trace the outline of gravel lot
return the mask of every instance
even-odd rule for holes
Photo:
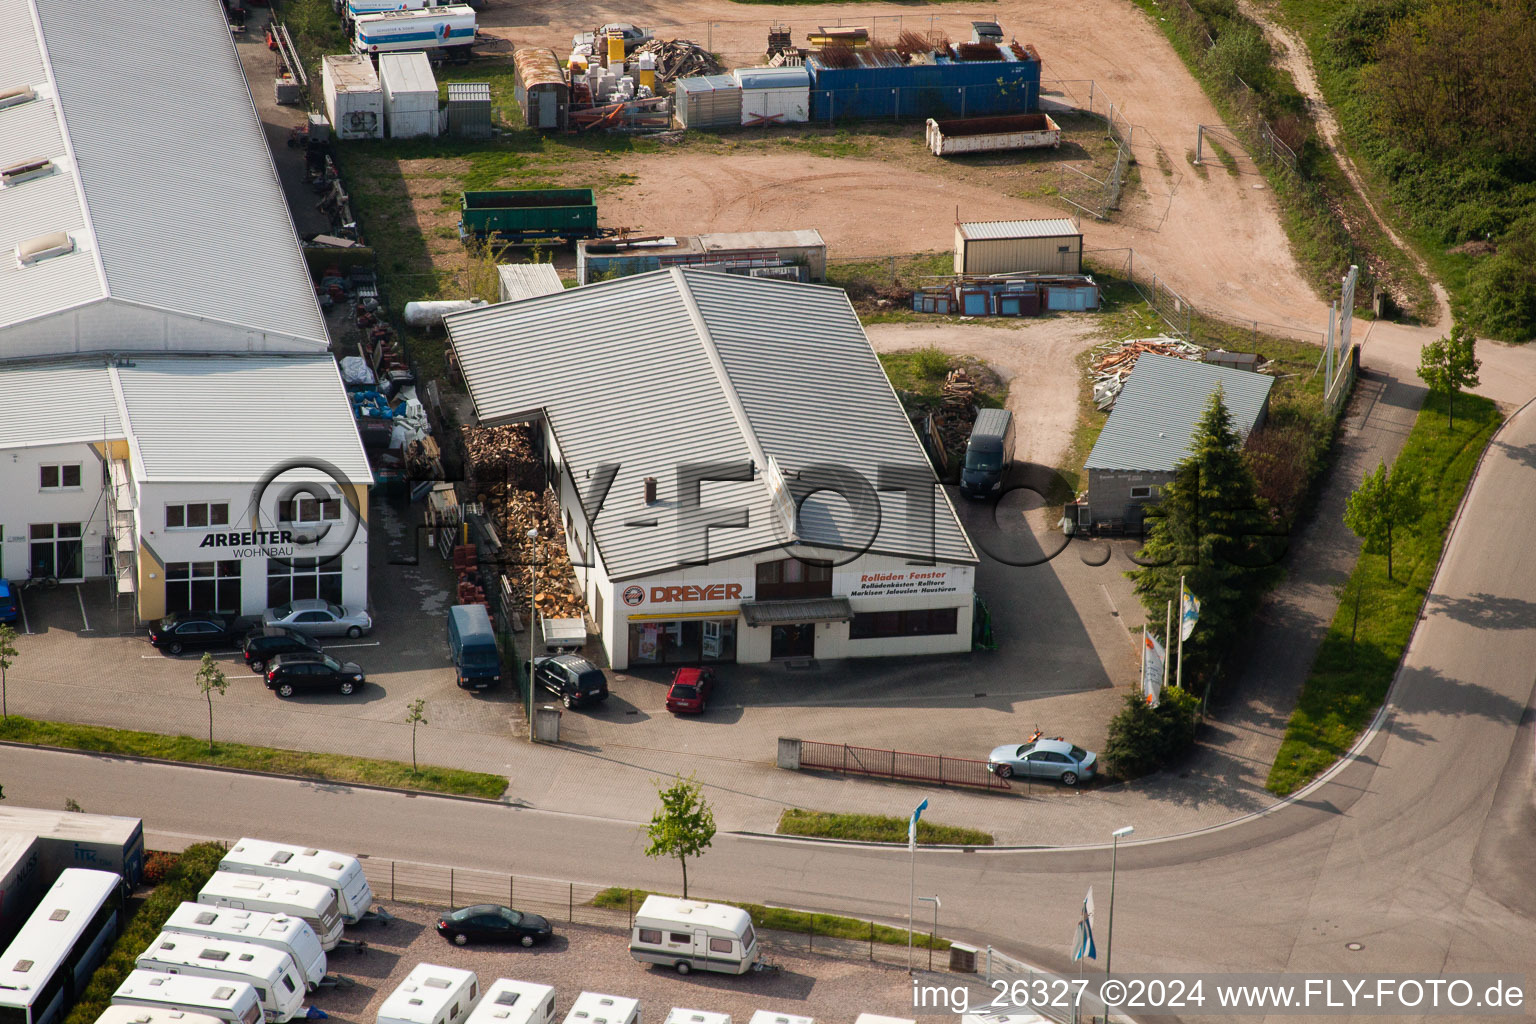
[[[476,971],[482,988],[500,976],[552,985],[556,988],[557,1012],[563,1015],[583,989],[640,999],[643,1021],[660,1024],[673,1006],[724,1012],[744,1024],[756,1009],[769,1009],[812,1017],[825,1022],[851,1021],[860,1011],[909,1016],[910,987],[904,967],[815,954],[765,944],[765,958],[784,967],[780,974],[732,976],[700,972],[683,977],[668,969],[639,964],[629,957],[625,935],[609,928],[556,923],[556,937],[547,947],[453,947],[434,932],[435,910],[415,905],[384,904],[397,919],[386,927],[365,925],[349,930],[348,937],[365,940],[367,948],[359,954],[341,950],[331,953],[330,972],[354,981],[354,986],[319,991],[312,1004],[346,1024],[372,1022],[382,1001],[415,965],[424,961]]]

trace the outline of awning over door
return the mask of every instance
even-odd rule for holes
[[[745,601],[740,606],[741,613],[748,626],[850,621],[853,616],[850,602],[845,598],[830,597],[794,600],[766,601]]]

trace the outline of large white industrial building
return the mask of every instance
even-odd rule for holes
[[[448,332],[482,425],[535,421],[540,425],[551,484],[557,487],[569,554],[612,667],[673,661],[758,661],[963,652],[971,648],[975,554],[842,290],[675,268],[450,315]]]
[[[354,605],[365,604],[368,469],[292,220],[219,0],[171,0],[147,6],[92,0],[0,0],[0,574],[14,579],[37,573],[72,580],[109,576],[145,620],[186,607],[254,615],[280,597],[326,596]]]

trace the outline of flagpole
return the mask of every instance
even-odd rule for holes
[[[1185,595],[1185,577],[1181,575],[1179,593],[1181,628],[1178,645],[1176,679],[1175,686],[1182,688],[1182,649],[1184,638],[1184,619],[1185,611],[1184,607]]]
[[[909,847],[911,862],[911,872],[909,890],[909,938],[908,961],[908,973],[911,974],[913,970],[913,935],[915,904],[915,823],[913,829],[913,836],[909,837]]]
[[[1163,662],[1163,670],[1162,683],[1165,688],[1168,682],[1168,661],[1166,657],[1166,652],[1167,646],[1171,646],[1171,635],[1172,601],[1170,600],[1167,606],[1167,614],[1165,632],[1165,644]]]
[[[1144,699],[1146,696],[1146,675],[1147,637],[1147,629],[1144,623],[1143,630],[1143,637],[1141,643],[1141,654],[1140,663],[1139,686]]]

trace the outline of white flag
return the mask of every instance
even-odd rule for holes
[[[1144,632],[1143,678],[1141,682],[1143,695],[1149,704],[1154,707],[1158,706],[1164,675],[1164,667],[1166,656],[1164,645],[1156,636],[1149,632]]]

